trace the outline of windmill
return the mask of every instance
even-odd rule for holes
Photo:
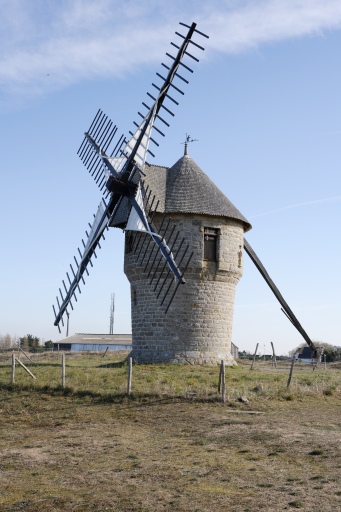
[[[175,33],[179,39],[178,43],[170,43],[178,50],[176,55],[166,54],[170,60],[168,64],[162,63],[167,72],[165,77],[157,72],[158,78],[162,80],[161,85],[152,84],[156,92],[153,94],[147,93],[152,103],[150,107],[143,101],[146,113],[138,113],[142,119],[139,123],[134,122],[136,132],[130,132],[131,137],[127,139],[122,135],[114,145],[117,127],[100,109],[86,133],[77,153],[104,195],[86,235],[86,242],[82,239],[82,250],[78,248],[78,258],[74,256],[75,267],[70,263],[71,276],[67,271],[67,285],[63,279],[63,290],[59,288],[60,297],[56,296],[57,308],[53,305],[55,317],[54,325],[60,330],[60,323],[64,324],[64,315],[69,316],[69,309],[73,310],[73,300],[77,301],[77,293],[81,293],[80,284],[85,284],[84,274],[88,274],[88,265],[92,266],[92,257],[97,257],[96,249],[101,248],[100,243],[104,236],[104,231],[113,225],[118,225],[116,220],[129,214],[128,221],[125,226],[126,230],[147,233],[150,237],[148,245],[152,244],[156,249],[155,254],[160,256],[154,258],[154,274],[158,279],[162,291],[160,299],[167,311],[180,285],[185,283],[184,274],[191,258],[188,244],[182,239],[173,255],[174,243],[169,247],[166,236],[173,236],[174,230],[169,234],[169,220],[165,217],[158,230],[153,225],[153,215],[157,208],[151,190],[143,184],[147,154],[154,156],[149,147],[150,142],[159,145],[154,138],[154,133],[165,136],[158,123],[169,127],[168,116],[174,116],[169,104],[178,105],[178,100],[173,95],[184,94],[178,83],[189,84],[185,75],[194,72],[186,61],[200,61],[192,52],[205,50],[193,38],[208,38],[208,36],[197,30],[195,22],[190,25],[179,23],[183,27],[188,29],[187,34]],[[145,247],[141,243],[140,252]]]
[[[63,290],[59,288],[60,297],[56,297],[57,309],[53,306],[56,326],[64,325],[64,315],[68,318],[78,293],[98,248],[108,227],[119,227],[126,231],[125,260],[125,272],[131,284],[133,345],[133,350],[141,360],[180,360],[184,351],[186,360],[209,362],[231,357],[227,341],[232,331],[234,288],[242,274],[242,247],[250,257],[278,300],[284,313],[316,354],[316,348],[268,274],[263,265],[243,235],[251,226],[243,216],[188,156],[188,143],[195,140],[186,134],[184,156],[170,169],[154,169],[147,161],[147,155],[155,156],[149,148],[150,143],[159,145],[154,136],[165,136],[160,126],[169,126],[169,119],[174,116],[170,105],[178,105],[177,95],[183,95],[180,84],[188,84],[188,74],[193,72],[187,61],[199,61],[192,51],[201,52],[205,49],[193,39],[209,37],[197,30],[195,22],[191,26],[179,23],[188,30],[186,35],[175,32],[180,41],[171,45],[178,50],[176,55],[166,54],[171,62],[162,65],[167,71],[166,76],[157,73],[162,85],[152,84],[156,92],[148,95],[152,105],[143,102],[146,113],[138,113],[141,119],[128,139],[122,135],[116,142],[117,126],[99,109],[77,153],[104,195],[86,235],[86,241],[82,240],[82,250],[78,248],[78,254],[66,275],[68,284],[63,280]],[[213,246],[224,254],[213,270],[211,263],[200,261],[200,252],[206,244],[209,255]],[[169,207],[173,203],[178,203],[176,183],[191,204],[183,204],[180,212]],[[177,306],[171,310],[167,320],[160,320],[161,313],[168,313],[180,285],[185,284],[186,270],[187,286],[178,293]],[[165,180],[172,183],[167,205],[159,206],[167,186]],[[205,343],[197,342],[206,328]],[[214,328],[219,339],[217,344],[214,340]],[[151,328],[135,328],[149,323]],[[228,247],[227,240],[234,241]]]

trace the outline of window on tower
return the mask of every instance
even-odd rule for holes
[[[217,256],[218,252],[217,248],[218,244],[219,230],[214,228],[210,228],[204,227],[204,260],[211,261],[217,261]]]

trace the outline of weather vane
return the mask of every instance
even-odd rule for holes
[[[192,139],[190,135],[186,133],[186,137],[185,142],[181,143],[184,144],[184,155],[187,155],[188,153],[188,144],[192,142],[199,141],[196,139]]]

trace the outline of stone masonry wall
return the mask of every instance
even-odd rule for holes
[[[243,266],[242,257],[243,238],[244,232],[242,223],[231,219],[194,215],[184,215],[176,214],[171,217],[186,240],[194,254],[185,276],[186,284],[180,286],[169,310],[166,316],[147,278],[147,274],[143,272],[144,265],[136,266],[136,256],[129,249],[129,239],[130,233],[126,233],[125,272],[131,284],[132,332],[133,357],[140,362],[184,362],[185,360],[197,363],[215,364],[222,359],[231,364],[235,363],[231,354],[231,343],[235,288],[242,275]],[[204,227],[219,229],[217,262],[204,261]],[[153,220],[156,225],[161,221],[157,218]]]

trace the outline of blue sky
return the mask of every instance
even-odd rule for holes
[[[337,0],[179,1],[86,1],[0,0],[1,53],[0,58],[1,172],[0,227],[1,236],[0,297],[0,333],[21,336],[29,332],[43,339],[59,339],[58,329],[53,326],[52,303],[88,224],[100,200],[100,193],[75,153],[99,107],[127,134],[164,58],[179,22],[198,22],[198,29],[211,36],[187,88],[153,162],[170,166],[181,156],[186,132],[199,141],[189,146],[189,154],[254,226],[246,237],[311,338],[341,346],[340,323],[340,229],[341,195],[340,162],[341,112],[340,93],[341,3]],[[129,286],[123,272],[123,233],[113,229],[108,234],[70,320],[70,332],[108,332],[110,297],[115,292],[115,333],[131,332]],[[277,302],[246,254],[244,275],[237,288],[233,338],[239,349],[253,350],[257,342],[269,353],[272,340],[278,353],[286,353],[303,340],[282,313]]]

